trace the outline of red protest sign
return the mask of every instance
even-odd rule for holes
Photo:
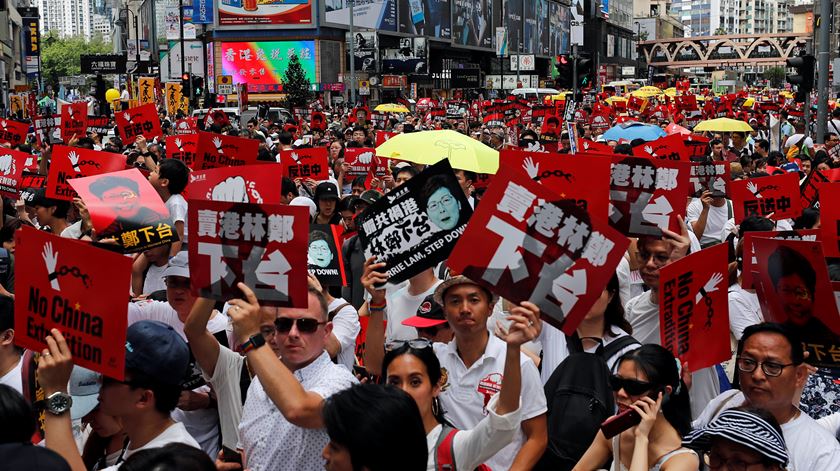
[[[689,153],[689,160],[700,160],[705,158],[709,151],[708,145],[711,139],[694,134],[689,135],[684,137],[684,144]]]
[[[741,273],[742,279],[741,284],[743,288],[749,289],[753,287],[753,277],[754,273],[757,269],[758,262],[756,258],[753,243],[756,238],[764,238],[782,240],[793,240],[816,241],[820,241],[820,231],[816,229],[811,230],[770,231],[752,231],[744,233],[742,245],[742,264]]]
[[[319,280],[322,286],[347,286],[340,234],[343,230],[342,226],[336,225],[326,225],[310,224],[307,257],[308,271]]]
[[[375,146],[378,147],[382,144],[386,142],[392,137],[397,135],[400,133],[377,130],[375,133]]]
[[[592,152],[608,154],[613,154],[613,148],[606,144],[592,141],[587,139],[579,138],[578,143],[579,153],[585,153]]]
[[[106,116],[88,116],[86,120],[87,126],[87,132],[96,133],[102,136],[106,135],[111,127],[110,124],[110,119]]]
[[[32,263],[18,264],[16,274],[18,286],[27,288],[18,290],[15,306],[15,344],[37,352],[46,348],[45,338],[53,327],[59,329],[67,341],[74,363],[119,380],[124,378],[127,313],[126,287],[130,284],[131,259],[119,254],[96,248],[89,244],[23,226],[16,234],[16,255]]]
[[[374,176],[378,178],[386,175],[389,171],[389,164],[387,158],[377,156],[374,148],[346,148],[345,153],[344,162],[351,166],[348,172],[348,176],[355,177],[365,175],[369,175],[373,169]]]
[[[204,170],[212,168],[231,166],[240,166],[257,163],[259,141],[251,139],[205,132],[197,132],[198,138],[196,162],[193,168],[195,170]]]
[[[61,136],[63,141],[68,142],[74,137],[79,138],[86,136],[87,126],[87,116],[88,106],[86,102],[77,102],[69,104],[63,106],[61,113],[61,121],[62,127]]]
[[[611,171],[610,202],[613,208],[610,217],[610,225],[627,236],[661,235],[661,229],[667,228],[679,234],[681,230],[677,216],[685,217],[686,201],[688,196],[690,163],[632,157],[615,156]]]
[[[17,189],[24,188],[20,185],[26,162],[33,156],[30,154],[6,148],[0,148],[0,194],[12,198],[16,198],[18,193]]]
[[[44,146],[50,144],[58,142],[62,142],[60,134],[61,116],[36,116],[33,122],[37,141],[40,146]]]
[[[821,231],[824,251],[826,256],[831,257],[840,257],[840,204],[840,183],[832,183],[820,185],[820,209]]]
[[[830,365],[836,367],[839,363],[833,353],[840,349],[840,319],[820,242],[756,238],[753,243],[758,264],[758,272],[755,278],[756,293],[766,320],[785,324],[795,332],[810,353],[808,362],[817,365]]]
[[[329,180],[328,148],[324,147],[315,147],[280,151],[280,160],[283,170],[283,174],[293,180],[300,178],[311,178],[317,181]]]
[[[696,96],[692,95],[680,95],[674,97],[674,101],[676,109],[680,111],[694,111],[698,109],[698,105],[697,101]]]
[[[453,269],[512,302],[531,301],[539,306],[545,320],[570,334],[607,285],[630,241],[598,219],[592,218],[572,200],[564,200],[543,185],[529,179],[526,174],[508,165],[502,165],[450,256],[447,264]]]
[[[799,178],[797,173],[786,173],[780,175],[776,175],[745,180],[733,181],[730,186],[734,210],[735,223],[739,223],[748,216],[755,215],[777,220],[797,217],[801,214],[802,208],[800,203]]]
[[[200,171],[191,172],[188,187],[191,199],[201,199],[211,201],[220,201],[265,204],[281,204],[281,186],[277,183],[282,180],[283,173],[280,165],[269,163],[259,165],[250,165],[238,167],[223,167]]]
[[[28,124],[7,119],[0,119],[0,142],[8,143],[13,146],[19,145],[25,142],[27,133],[29,128]]]
[[[90,214],[92,224],[99,238],[113,237],[124,252],[139,252],[179,240],[174,232],[168,209],[157,192],[148,180],[137,168],[117,172],[73,179],[68,182],[83,200]]]
[[[175,134],[180,135],[186,135],[193,134],[198,132],[198,117],[190,117],[176,120],[175,124],[174,129]]]
[[[579,207],[589,212],[592,216],[607,220],[609,208],[609,180],[611,160],[602,156],[588,157],[508,150],[501,150],[500,161],[506,166],[522,170],[532,179],[540,183],[562,199],[574,199]]]
[[[600,113],[593,113],[590,119],[590,126],[593,131],[599,132],[603,132],[611,127],[611,123],[609,113],[604,112]]]
[[[138,107],[131,108],[125,111],[115,113],[115,120],[122,140],[125,145],[132,144],[140,134],[149,140],[163,135],[158,114],[155,106],[152,102]]]
[[[692,162],[691,165],[690,181],[691,185],[691,194],[696,195],[700,194],[704,191],[719,191],[723,193],[727,196],[730,194],[729,187],[731,181],[730,166],[730,162],[716,161],[712,163],[700,163]]]
[[[166,150],[169,158],[180,160],[186,164],[189,168],[193,169],[195,165],[197,152],[198,138],[198,134],[185,134],[185,135],[166,136]]]
[[[685,146],[683,142],[683,136],[679,134],[673,134],[637,146],[633,148],[633,155],[640,157],[678,161],[689,161],[690,157],[690,152]]]
[[[726,244],[720,244],[687,256],[660,269],[660,289],[659,293],[661,344],[682,362],[688,362],[689,371],[695,371],[715,364],[730,358],[728,298],[728,250]]]
[[[24,171],[21,177],[20,183],[18,188],[22,190],[28,188],[41,188],[46,186],[47,177],[43,175],[35,173],[29,173]]]
[[[190,273],[193,293],[205,297],[221,300],[242,296],[236,284],[242,282],[249,286],[264,305],[307,308],[307,250],[309,214],[306,208],[297,206],[191,200],[188,212]]]
[[[814,169],[813,169],[800,185],[800,204],[803,210],[808,207],[812,207],[820,208],[820,195],[819,188],[825,184],[831,181],[828,175],[824,172]]]
[[[47,190],[46,195],[51,198],[71,201],[77,194],[71,187],[68,180],[76,178],[118,171],[125,169],[126,163],[126,155],[118,154],[60,145],[55,145],[53,149],[52,160],[49,170]]]

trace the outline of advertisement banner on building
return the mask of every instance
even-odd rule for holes
[[[508,40],[511,53],[517,53],[525,50],[523,38],[523,0],[504,0],[504,25],[508,31]]]
[[[451,17],[450,12],[451,4],[450,0],[399,0],[399,18],[398,31],[416,36],[428,36],[443,39],[451,39]]]
[[[193,8],[192,23],[197,24],[214,24],[214,7],[213,0],[193,0]]]
[[[494,23],[491,19],[496,17],[491,0],[453,0],[452,17],[452,34],[453,42],[458,45],[486,48],[493,48],[494,31],[492,27]]]
[[[524,33],[524,48],[522,52],[530,53],[540,55],[548,55],[548,24],[549,6],[547,0],[533,0],[525,2],[523,15]]]
[[[201,41],[190,40],[184,42],[184,59],[186,70],[181,70],[181,49],[180,42],[176,41],[169,41],[169,51],[164,53],[160,61],[161,75],[164,81],[169,80],[180,80],[182,74],[191,70],[193,74],[200,74],[205,66],[205,58],[204,47]]]
[[[396,0],[367,0],[363,3],[358,0],[354,0],[353,13],[354,27],[390,31],[397,31],[397,11]],[[351,0],[324,0],[324,21],[339,26],[349,26]]]
[[[428,67],[427,42],[426,38],[411,38],[408,37],[399,39],[399,49],[384,49],[382,60],[382,72],[393,73],[416,74],[428,74]]]
[[[296,26],[305,28],[315,26],[313,0],[221,0],[218,6],[219,11],[218,26],[223,27],[231,26],[251,28],[255,26],[273,27],[279,25],[287,28]]]
[[[178,7],[167,7],[164,14],[165,34],[167,40],[176,40],[180,38],[180,16]]]
[[[40,41],[39,20],[36,16],[35,18],[22,18],[22,28],[24,32],[24,54],[28,57],[35,57],[40,56]]]
[[[310,83],[316,83],[315,45],[313,41],[281,41],[237,42],[221,43],[222,75],[232,75],[234,83],[247,83],[249,92],[259,92],[280,91],[283,78],[291,56],[297,55],[306,76]]]
[[[570,8],[559,3],[550,2],[549,5],[549,37],[548,41],[549,47],[549,55],[553,55],[565,54],[569,52],[570,29]]]
[[[584,42],[583,34],[584,12],[584,4],[583,0],[574,0],[571,6],[570,13],[571,18],[570,21],[570,44],[583,46]]]
[[[377,60],[378,44],[376,32],[356,32],[354,35],[353,54],[353,58],[355,62],[355,71],[360,72],[375,73],[377,69]],[[349,31],[346,35],[347,51],[351,51],[350,42],[351,37]],[[348,56],[348,68],[350,58]]]

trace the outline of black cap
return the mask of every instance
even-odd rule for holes
[[[371,205],[377,201],[382,195],[378,191],[374,190],[367,190],[358,197],[360,201]]]
[[[143,320],[128,326],[126,337],[126,368],[136,369],[149,377],[168,385],[179,385],[186,376],[189,362],[189,348],[181,336],[170,326],[159,321]]]
[[[428,328],[443,324],[447,322],[442,307],[434,299],[434,294],[426,296],[418,308],[415,316],[403,320],[401,324],[408,326],[418,328]]]
[[[330,198],[337,200],[340,199],[337,186],[331,182],[321,182],[316,188],[314,200],[317,202],[321,199]]]

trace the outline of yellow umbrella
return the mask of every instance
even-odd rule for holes
[[[411,111],[404,106],[400,104],[381,104],[375,107],[374,111],[388,113],[407,113]]]
[[[612,105],[616,102],[627,102],[627,98],[622,97],[618,96],[611,96],[605,100],[608,104]]]
[[[666,89],[662,92],[666,95],[670,97],[673,97],[677,95],[677,92],[675,87],[671,87]]]
[[[718,118],[701,122],[692,129],[696,132],[701,131],[736,132],[737,131],[746,132],[750,132],[754,130],[749,124],[743,121],[727,118]]]
[[[422,164],[433,164],[448,157],[452,168],[488,174],[495,174],[499,166],[499,152],[474,139],[452,130],[437,130],[398,134],[376,148],[377,156],[397,159]]]
[[[794,98],[794,97],[793,93],[785,90],[786,91],[783,91],[779,92],[779,95],[788,99],[790,99]]]
[[[657,87],[651,86],[645,86],[631,93],[631,95],[642,98],[648,98],[658,96],[663,94],[663,91]]]

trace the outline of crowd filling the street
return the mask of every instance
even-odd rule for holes
[[[3,200],[0,266],[0,470],[114,470],[619,470],[840,471],[840,103],[831,102],[823,139],[818,141],[793,93],[755,87],[719,94],[677,78],[673,88],[541,97],[400,100],[387,105],[328,105],[319,99],[279,114],[259,106],[251,117],[212,107],[190,116],[166,105],[167,94],[153,81],[101,103],[21,97],[21,109],[0,121],[0,194]]]

